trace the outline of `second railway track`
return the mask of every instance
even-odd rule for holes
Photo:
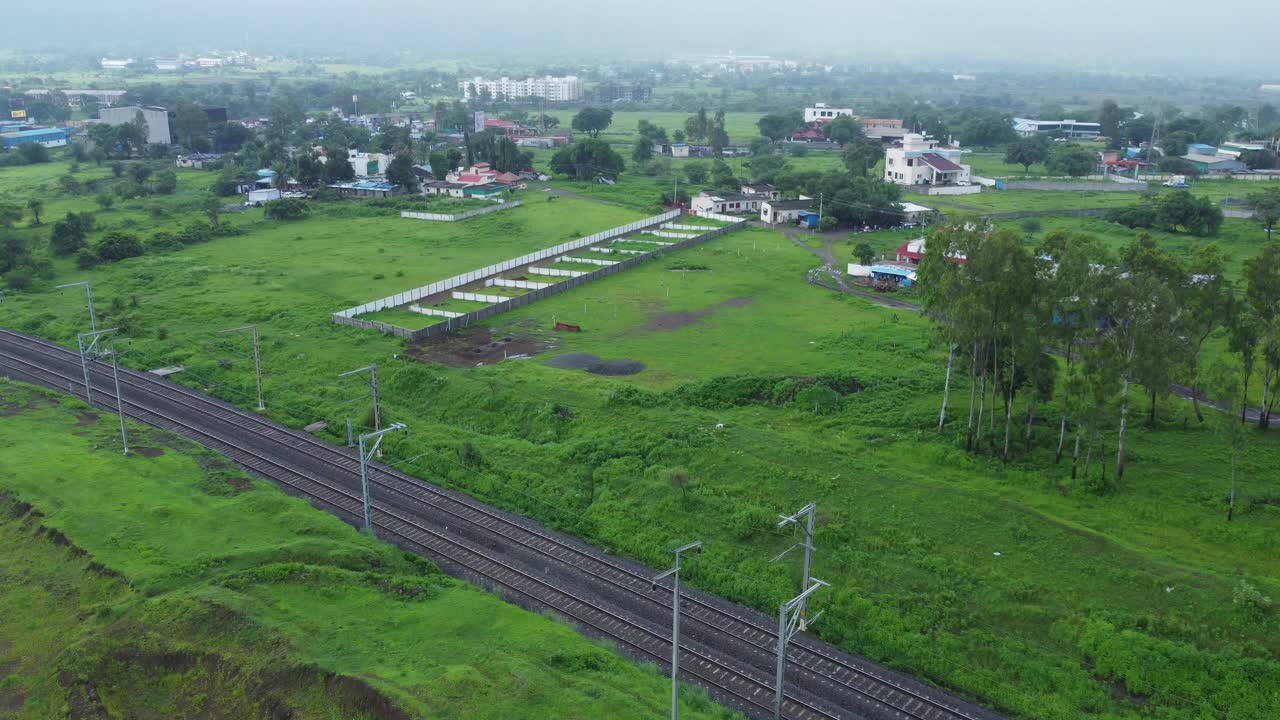
[[[440,488],[381,465],[370,472],[376,524],[385,537],[438,560],[446,568],[537,605],[554,609],[595,633],[608,637],[643,659],[665,662],[671,648],[662,628],[670,615],[670,603],[665,593],[650,593],[648,568],[607,554],[456,492]],[[246,467],[289,487],[352,522],[359,518],[358,461],[352,453],[151,375],[121,369],[127,416],[172,430],[225,453]],[[894,718],[904,720],[990,720],[997,715],[912,679],[805,637],[789,645],[786,717]],[[769,618],[701,592],[689,592],[682,607],[689,639],[682,643],[682,673],[754,716],[772,708],[772,671],[776,633]],[[84,396],[78,355],[60,346],[0,329],[0,364],[25,379]],[[94,396],[114,401],[113,388],[94,382]],[[266,444],[278,457],[269,457],[253,443]]]

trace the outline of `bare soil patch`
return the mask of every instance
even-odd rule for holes
[[[487,327],[466,329],[409,343],[405,348],[405,353],[418,362],[443,364],[452,367],[463,368],[496,363],[513,356],[537,354],[544,349],[543,343],[532,337],[514,332],[500,332]]]
[[[88,411],[81,411],[78,416],[78,426],[84,427],[85,426],[90,426],[94,424],[99,420],[100,416],[96,413]]]
[[[163,448],[152,447],[131,447],[130,450],[139,454],[145,457],[152,458],[163,456],[164,452]]]
[[[664,313],[653,318],[642,328],[640,332],[652,332],[678,330],[697,322],[721,308],[737,308],[744,307],[753,303],[756,299],[749,297],[740,297],[726,300],[699,310],[678,312]]]

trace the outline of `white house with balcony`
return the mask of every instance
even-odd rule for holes
[[[944,146],[937,140],[917,133],[908,133],[900,143],[888,148],[885,153],[885,181],[930,193],[942,188],[977,188],[971,192],[979,191],[982,186],[970,186],[970,166],[961,163],[962,157],[960,148]]]

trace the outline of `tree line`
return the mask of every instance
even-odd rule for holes
[[[1246,263],[1242,289],[1226,275],[1226,260],[1216,244],[1202,245],[1187,262],[1169,254],[1143,232],[1113,258],[1091,234],[1053,232],[1032,252],[1017,232],[974,221],[954,221],[935,227],[917,274],[924,313],[949,350],[938,428],[946,430],[951,394],[960,374],[967,374],[970,399],[963,443],[968,452],[993,454],[1006,461],[1019,450],[1014,433],[1020,434],[1023,453],[1031,450],[1038,408],[1057,400],[1056,464],[1070,449],[1072,481],[1082,476],[1091,488],[1103,493],[1124,479],[1132,399],[1139,386],[1150,396],[1148,423],[1155,424],[1157,402],[1177,379],[1190,387],[1196,419],[1214,423],[1228,439],[1233,460],[1228,513],[1235,507],[1235,461],[1245,438],[1238,426],[1245,422],[1250,379],[1261,374],[1262,398],[1258,427],[1268,427],[1280,385],[1280,244],[1268,242],[1259,255]],[[1231,352],[1203,367],[1205,343],[1216,334],[1226,334]],[[1221,411],[1204,412],[1200,399],[1209,398]],[[1114,471],[1107,472],[1108,443],[1114,451]],[[1095,456],[1101,470],[1091,474]]]

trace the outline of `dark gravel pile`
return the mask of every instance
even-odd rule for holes
[[[584,370],[590,373],[607,376],[621,376],[637,374],[645,369],[645,365],[641,362],[623,359],[617,360],[605,360],[592,354],[577,352],[572,352],[559,355],[548,361],[548,365],[557,368],[579,370]]]
[[[628,360],[606,360],[594,364],[586,368],[587,372],[599,375],[610,376],[624,376],[637,374],[645,369],[645,365],[641,362]]]

